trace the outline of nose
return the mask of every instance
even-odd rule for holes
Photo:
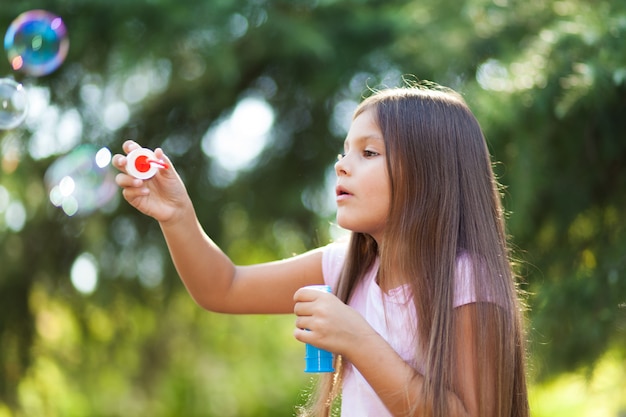
[[[334,168],[337,176],[346,175],[348,174],[348,170],[346,156],[344,155],[338,155],[338,160],[335,164]]]

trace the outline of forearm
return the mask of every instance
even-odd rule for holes
[[[193,299],[202,307],[208,310],[221,310],[220,300],[224,299],[225,295],[232,284],[235,274],[235,266],[228,257],[205,233],[196,216],[191,204],[182,210],[182,214],[177,219],[172,221],[159,223],[164,236],[175,267],[183,283]]]
[[[359,371],[377,394],[393,416],[402,417],[425,415],[430,415],[425,408],[424,400],[422,396],[424,380],[424,376],[403,360],[380,335],[374,333],[366,338],[368,339],[353,345],[354,347],[349,353],[344,355]],[[446,399],[448,406],[448,416],[453,417],[470,417],[459,397],[453,391],[446,391]]]
[[[190,203],[182,206],[175,219],[160,224],[176,269],[188,291],[197,304],[206,309],[215,312],[239,314],[281,314],[292,313],[294,304],[293,295],[298,288],[307,285],[323,283],[321,264],[322,251],[315,250],[284,260],[244,266],[236,266],[229,258],[204,232]]]

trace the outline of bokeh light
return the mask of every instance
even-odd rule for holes
[[[26,118],[28,111],[28,99],[27,94],[22,84],[16,82],[10,79],[0,79],[0,128],[5,130],[12,129],[20,125]]]
[[[70,277],[73,285],[78,291],[84,294],[92,294],[96,288],[98,281],[98,270],[96,258],[91,254],[86,252],[76,258],[72,265]]]
[[[205,154],[215,160],[221,171],[217,170],[212,172],[211,179],[216,185],[226,186],[234,180],[238,172],[253,167],[256,160],[263,151],[268,143],[275,116],[272,108],[264,99],[256,97],[246,97],[239,102],[232,112],[208,129],[202,139],[202,149]]]
[[[65,24],[61,18],[45,10],[32,10],[20,14],[10,25],[5,35],[4,46],[10,64],[13,70],[34,76],[41,76],[46,75],[54,71],[62,64],[66,57],[69,49],[69,41]]]
[[[88,214],[104,207],[116,196],[117,187],[114,181],[115,174],[110,166],[111,158],[111,151],[107,148],[97,148],[91,145],[82,145],[68,154],[57,159],[47,170],[44,179],[49,194],[49,198],[52,204],[62,209],[66,215],[71,216]]]

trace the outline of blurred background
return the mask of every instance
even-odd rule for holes
[[[280,0],[55,0],[41,1],[19,0],[0,3],[0,28],[7,57],[0,60],[0,417],[243,416],[292,416],[313,382],[303,371],[304,347],[292,338],[293,316],[226,316],[201,311],[186,293],[174,271],[157,224],[122,202],[109,161],[128,138],[151,148],[162,146],[185,180],[203,226],[235,261],[243,264],[287,257],[326,243],[342,233],[333,223],[332,166],[341,149],[353,109],[369,88],[403,85],[403,80],[430,80],[461,91],[483,126],[501,183],[511,239],[527,298],[532,410],[534,416],[626,416],[626,5],[625,1],[552,0]],[[47,35],[31,38],[32,60],[15,58],[24,25],[23,13],[43,8],[61,19],[51,21]]]

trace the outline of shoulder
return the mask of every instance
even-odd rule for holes
[[[327,284],[334,288],[345,262],[348,250],[348,242],[333,242],[321,248],[322,252],[322,270],[326,284]]]
[[[486,302],[496,304],[503,304],[493,294],[493,290],[486,287],[491,287],[495,285],[493,277],[489,278],[488,268],[485,267],[485,263],[475,256],[463,251],[457,257],[455,269],[454,286],[454,307],[458,307],[464,305],[477,302]]]
[[[469,304],[478,301],[476,291],[476,276],[475,271],[476,261],[468,252],[463,251],[457,256],[455,272],[454,306],[454,307],[458,307],[462,305]]]
[[[348,242],[342,241],[333,242],[326,245],[321,248],[324,258],[330,260],[334,260],[341,259],[342,261],[345,259],[348,249]]]
[[[322,259],[322,265],[324,270],[333,270],[342,267],[345,261],[347,255],[348,249],[348,242],[334,242],[325,246],[321,249],[323,254]]]

